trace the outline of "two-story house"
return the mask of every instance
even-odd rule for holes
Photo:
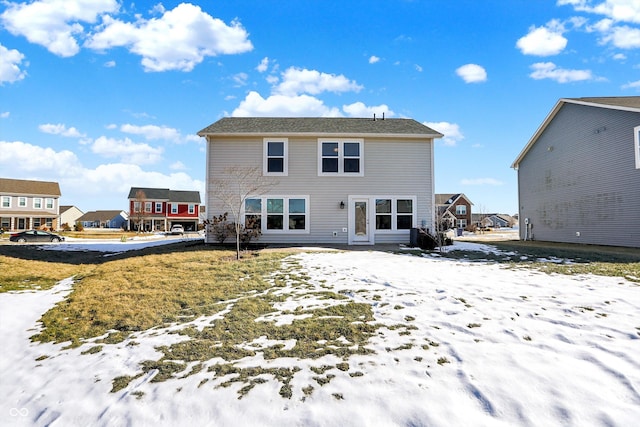
[[[640,96],[618,97],[563,98],[557,102],[512,164],[517,171],[519,204],[519,230],[521,239],[574,243],[621,246],[640,248],[640,124]]]
[[[464,229],[472,224],[472,215],[471,208],[473,204],[462,192],[457,194],[436,194],[435,196],[436,210],[441,229],[453,228]]]
[[[129,204],[128,220],[129,220],[129,230],[157,231],[167,231],[174,225],[182,225],[186,231],[198,231],[199,211],[201,200],[199,191],[192,191],[172,190],[164,188],[152,188],[132,187],[128,196]]]
[[[37,181],[0,178],[0,228],[7,230],[21,230],[46,228],[54,230],[58,228],[60,188],[58,182]]]
[[[211,184],[225,177],[225,169],[230,166],[251,168],[260,167],[265,177],[272,177],[278,182],[265,194],[257,194],[246,199],[239,221],[246,224],[246,218],[257,219],[261,230],[260,242],[269,243],[300,244],[316,243],[339,244],[409,243],[411,227],[434,228],[434,139],[442,137],[440,133],[412,119],[319,118],[223,118],[197,133],[207,139],[207,188],[206,193],[207,215],[209,219],[227,211]],[[215,236],[207,234],[206,242],[215,243]]]

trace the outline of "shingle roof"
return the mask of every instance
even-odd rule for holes
[[[124,211],[120,210],[101,210],[99,211],[91,211],[86,213],[79,218],[78,217],[78,221],[106,221],[114,219],[114,218],[119,215]]]
[[[454,194],[435,194],[435,204],[438,205],[447,205],[452,203],[460,194],[461,193],[458,193]]]
[[[343,135],[389,135],[411,137],[420,137],[441,138],[442,134],[412,119],[385,119],[359,118],[306,118],[302,117],[292,118],[262,117],[225,117],[198,132],[198,136],[217,135],[278,134],[283,135],[290,134]]]
[[[60,185],[56,182],[41,181],[29,180],[20,180],[16,179],[0,178],[0,193],[10,194],[29,195],[56,196],[61,197]]]
[[[640,108],[640,96],[628,96],[626,97],[591,97],[571,98],[567,98],[567,100],[597,104],[612,106],[617,107],[636,108]]]
[[[173,190],[161,188],[153,188],[131,187],[128,199],[136,199],[138,191],[143,191],[145,199],[154,200],[164,200],[172,202],[195,203],[201,203],[200,193],[197,191],[191,191]]]

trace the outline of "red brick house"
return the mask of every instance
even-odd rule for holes
[[[198,231],[201,198],[199,191],[184,191],[156,188],[132,187],[128,196],[129,204],[129,230],[158,231],[167,231],[174,225],[182,225],[185,231]]]
[[[439,221],[444,224],[444,228],[455,228],[464,229],[471,225],[472,225],[472,217],[471,206],[474,204],[462,193],[457,194],[435,194],[436,215]]]

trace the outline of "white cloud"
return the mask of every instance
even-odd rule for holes
[[[257,71],[261,73],[267,71],[269,63],[269,59],[270,58],[266,57],[262,59],[260,63],[256,68]]]
[[[335,93],[348,92],[358,92],[363,88],[355,82],[350,80],[343,75],[337,75],[319,72],[315,70],[302,69],[291,67],[282,74],[282,82],[273,89],[274,94],[289,96],[293,96],[305,93],[315,95],[326,91]]]
[[[356,102],[348,105],[343,105],[342,109],[349,117],[372,118],[375,114],[378,119],[382,118],[384,113],[385,118],[390,118],[396,115],[386,104],[382,104],[377,106],[367,106],[361,102]]]
[[[84,167],[75,154],[68,150],[56,151],[52,149],[18,141],[12,142],[0,141],[0,169],[5,175],[20,179],[34,179],[59,182],[62,192],[62,200],[64,204],[74,204],[84,210],[84,203],[92,203],[91,209],[119,209],[127,204],[126,198],[131,186],[172,188],[198,191],[204,195],[204,182],[192,178],[184,172],[165,174],[153,171],[145,171],[139,165],[120,163],[101,164],[93,168]]]
[[[106,13],[112,13],[118,11],[119,5],[116,0],[41,0],[27,3],[18,3],[4,2],[7,8],[0,16],[0,20],[8,31],[13,35],[26,37],[28,41],[45,47],[52,53],[65,58],[77,54],[80,49],[76,38],[81,36],[84,30],[82,23],[95,23],[100,15]]]
[[[631,49],[640,48],[640,28],[634,28],[627,26],[614,26],[602,31],[602,43],[609,43],[618,48],[623,49]]]
[[[26,72],[20,68],[20,67],[25,56],[17,50],[7,48],[0,43],[0,87],[4,82],[13,83],[25,78]]]
[[[187,169],[186,165],[182,162],[181,161],[177,161],[175,162],[168,167],[173,170],[185,170]]]
[[[486,71],[482,66],[475,64],[467,64],[460,67],[456,70],[456,74],[460,77],[467,83],[476,83],[485,82],[487,79],[487,75]]]
[[[248,78],[249,78],[248,74],[244,73],[245,72],[241,72],[236,74],[232,77],[232,80],[236,83],[236,87],[244,86],[247,85]]]
[[[144,143],[135,143],[128,138],[122,140],[101,136],[94,141],[91,147],[92,152],[107,158],[119,158],[121,161],[138,165],[143,164],[151,164],[156,163],[162,159],[163,148],[154,148]]]
[[[423,71],[423,67],[419,66],[421,65],[415,64],[414,66],[416,70],[416,71],[421,72]]]
[[[632,82],[630,82],[622,86],[622,89],[640,89],[640,80]]]
[[[250,117],[254,116],[269,117],[337,117],[341,115],[339,109],[327,107],[320,99],[307,95],[272,95],[265,99],[257,92],[251,91],[234,111],[230,114],[235,117]]]
[[[440,140],[447,146],[455,146],[460,141],[464,139],[464,136],[460,129],[459,125],[454,123],[444,122],[426,122],[423,124],[443,134],[445,136]]]
[[[86,47],[97,50],[104,50],[115,47],[125,47],[143,58],[141,62],[146,71],[157,72],[171,70],[190,71],[206,57],[224,54],[235,54],[249,51],[253,49],[252,43],[248,40],[248,34],[238,21],[234,21],[228,26],[221,20],[213,17],[202,11],[200,7],[189,3],[181,3],[172,10],[164,12],[160,18],[146,20],[139,17],[134,23],[126,22],[105,16],[102,24],[95,33],[90,35],[85,43]]]
[[[530,67],[534,70],[530,75],[530,77],[536,80],[547,79],[554,80],[560,83],[564,83],[589,80],[594,80],[595,78],[590,70],[575,70],[558,68],[554,63],[548,62],[543,63],[535,63]]]
[[[493,178],[474,178],[472,179],[463,179],[460,181],[461,185],[481,185],[500,186],[504,184],[503,182]]]
[[[116,66],[116,61],[111,60],[104,63],[104,66],[107,68],[112,68]]]
[[[371,57],[370,55],[369,61],[368,59],[369,64],[374,64],[380,61],[380,58],[374,55],[372,55]]]
[[[68,128],[63,124],[43,124],[38,127],[40,131],[44,133],[56,135],[60,135],[66,137],[82,138],[86,136],[78,131],[75,127]]]
[[[619,22],[625,22],[640,23],[640,3],[636,0],[606,0],[594,3],[592,0],[558,0],[557,5],[570,5],[577,11],[591,13],[605,16]]]
[[[546,56],[556,55],[562,52],[567,45],[567,39],[563,36],[564,28],[559,22],[554,20],[547,24],[547,26],[530,28],[529,33],[518,40],[516,45],[524,55]]]
[[[4,119],[9,117],[10,116],[10,112],[6,111],[8,112],[4,112],[0,113],[0,119]]]
[[[176,142],[181,142],[182,138],[180,133],[177,129],[164,126],[148,125],[140,126],[128,124],[123,124],[120,128],[121,132],[137,135],[142,135],[147,140],[166,140]]]

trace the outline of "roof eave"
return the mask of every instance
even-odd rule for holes
[[[381,133],[353,133],[329,132],[325,133],[309,132],[241,132],[233,133],[227,132],[223,133],[211,132],[205,132],[201,131],[196,134],[201,137],[213,137],[217,138],[240,137],[273,137],[277,136],[282,137],[306,137],[310,136],[319,137],[340,137],[377,138],[413,139],[431,139],[442,138],[444,135],[440,133],[418,134]]]

